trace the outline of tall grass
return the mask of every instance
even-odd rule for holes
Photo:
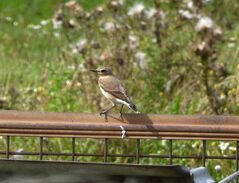
[[[238,38],[239,33],[238,12],[239,3],[228,1],[191,1],[181,1],[139,1],[124,1],[105,1],[101,0],[95,1],[80,0],[75,3],[67,4],[67,1],[34,1],[0,0],[0,109],[78,112],[97,112],[109,104],[102,98],[97,86],[97,77],[88,71],[103,65],[112,67],[114,72],[123,82],[134,102],[142,113],[195,114],[238,114],[238,72],[239,67],[238,52]],[[156,153],[165,149],[167,142],[161,141],[144,141],[142,152],[150,149]],[[49,150],[61,150],[70,144],[65,140],[53,139],[49,144]],[[176,154],[185,149],[192,149],[200,146],[199,141],[183,144],[175,143]],[[130,145],[136,142],[124,142],[114,141],[111,150],[116,152],[119,145],[127,152],[133,150]],[[81,145],[92,152],[100,151],[100,146],[95,141],[85,140]],[[215,161],[207,165],[217,179],[230,172],[224,171],[219,173],[214,171]],[[226,153],[229,148],[234,143],[230,143],[222,153],[220,147],[208,152],[214,154]],[[212,26],[207,21],[203,28],[197,27],[201,19],[207,17],[213,22]],[[198,161],[189,162],[185,160],[179,160],[175,163],[193,166],[198,166]],[[15,149],[21,148],[25,142],[15,139],[16,143],[11,146]],[[230,162],[223,164],[223,168],[233,172],[234,165]],[[112,162],[132,162],[131,159],[112,158]],[[150,160],[144,159],[143,162],[152,164],[165,163],[155,159]],[[54,22],[60,24],[60,28],[54,28]],[[24,150],[35,151],[27,146]],[[34,144],[36,140],[30,140],[29,144]],[[4,148],[4,141],[0,139],[0,142]],[[219,144],[215,142],[212,146],[216,147]],[[194,153],[199,153],[198,147]],[[235,150],[231,150],[235,155]],[[185,154],[192,153],[186,151]],[[138,3],[138,7],[134,5]]]

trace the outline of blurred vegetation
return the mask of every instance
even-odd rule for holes
[[[108,105],[100,93],[97,84],[97,77],[88,70],[102,66],[110,66],[117,77],[121,79],[132,99],[142,113],[195,114],[226,114],[235,115],[239,114],[239,89],[238,85],[239,55],[238,39],[239,35],[239,2],[226,0],[171,0],[124,1],[120,0],[109,1],[103,0],[86,0],[70,1],[56,0],[52,1],[36,0],[0,0],[0,109],[57,111],[66,112],[97,112]],[[217,162],[223,167],[221,172],[214,171],[215,162],[209,163],[208,167],[214,178],[218,179],[234,171],[234,166],[231,161],[226,163]],[[234,143],[212,142],[213,147],[219,147],[206,152],[212,155],[221,155],[230,151],[235,155]],[[152,141],[145,143],[142,151],[150,149],[156,153],[164,149],[167,143],[163,141]],[[178,153],[185,149],[198,149],[194,153],[199,153],[200,141],[175,144]],[[83,144],[91,151],[100,152],[100,146],[87,139]],[[58,146],[65,147],[69,146],[67,140],[53,140],[52,150],[57,150]],[[177,163],[192,167],[199,166],[201,162],[195,161],[179,160]],[[144,159],[143,163],[160,164],[168,162],[160,162],[156,159],[150,160]],[[126,141],[121,147],[127,147],[125,151],[131,151],[129,144],[134,142]],[[23,144],[17,139],[14,147],[22,148]],[[112,150],[121,143],[114,141],[112,146]],[[4,148],[4,141],[0,139],[0,144]],[[117,162],[122,160],[112,158],[112,161]],[[123,162],[132,162],[127,157]],[[29,144],[35,144],[33,139]],[[31,146],[24,149],[29,151]],[[193,152],[189,151],[184,153],[189,154]]]

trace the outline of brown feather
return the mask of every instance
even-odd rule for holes
[[[112,75],[107,75],[109,76],[100,76],[98,82],[101,88],[102,88],[107,92],[117,98],[123,100],[127,102],[129,101],[129,99],[127,95],[125,90],[121,84],[119,80]]]

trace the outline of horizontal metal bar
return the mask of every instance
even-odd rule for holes
[[[107,138],[116,139],[121,138],[122,135],[120,131],[118,132],[91,131],[73,130],[49,130],[27,129],[29,130],[21,129],[0,129],[0,135],[5,136],[12,136],[33,137],[43,136],[46,137],[71,137],[92,138]],[[178,132],[157,132],[159,133],[146,132],[128,131],[126,130],[127,134],[126,138],[137,139],[179,139],[177,140],[184,139],[193,139],[197,140],[201,139],[206,140],[239,140],[239,132],[238,134],[230,133],[232,134],[220,133],[210,133]]]
[[[188,159],[200,159],[203,157],[200,155],[190,155],[186,156],[178,155],[172,155],[172,158],[181,159],[181,158]],[[152,155],[141,155],[143,154],[139,155],[139,158],[161,158],[170,159],[168,155],[150,154]],[[218,159],[231,160],[235,160],[236,157],[234,156],[205,156],[206,159]],[[72,153],[63,153],[49,152],[45,152],[41,154],[45,156],[72,156]],[[32,156],[38,155],[39,157],[39,153],[37,152],[9,152],[9,155],[34,155]],[[74,153],[75,157],[80,156],[104,157],[104,154],[99,154],[81,153]],[[129,157],[136,158],[135,154],[107,154],[108,157]],[[0,155],[4,155],[7,153],[5,152],[0,152]]]
[[[219,182],[220,183],[234,183],[238,182],[239,178],[239,172],[238,171],[230,175],[224,179]]]
[[[0,135],[13,136],[33,136],[56,137],[79,137],[102,138],[121,138],[121,126],[123,126],[126,132],[126,138],[144,138],[181,139],[206,139],[229,140],[239,140],[239,117],[233,116],[213,116],[191,115],[158,115],[136,114],[123,114],[121,118],[120,115],[109,115],[107,123],[104,118],[97,114],[64,113],[31,112],[0,111]]]

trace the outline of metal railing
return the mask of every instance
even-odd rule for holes
[[[58,113],[33,112],[0,111],[0,136],[5,136],[6,144],[6,150],[0,151],[0,155],[5,155],[7,160],[13,155],[26,155],[39,156],[39,160],[43,160],[45,156],[70,156],[72,161],[76,161],[76,157],[85,156],[102,157],[103,162],[108,162],[108,157],[127,157],[134,158],[136,164],[140,164],[142,158],[161,158],[168,159],[171,166],[174,159],[182,158],[187,159],[194,159],[201,160],[203,167],[208,159],[222,159],[235,160],[236,164],[235,168],[236,172],[239,168],[238,164],[239,150],[239,117],[233,116],[227,116],[175,115],[157,115],[135,114],[112,115],[108,116],[107,120],[97,114]],[[215,156],[207,155],[207,140],[228,140],[236,142],[236,154],[229,156]],[[173,152],[173,145],[174,141],[179,139],[194,140],[200,140],[202,145],[202,153],[198,155],[175,155]],[[16,136],[31,137],[35,137],[39,139],[39,152],[15,152],[10,149],[11,139]],[[169,150],[168,154],[145,154],[141,153],[141,141],[145,139],[166,139],[169,144]],[[67,153],[59,152],[44,152],[44,139],[49,137],[66,137],[71,139],[71,152]],[[109,153],[109,139],[122,139],[120,138],[132,139],[136,139],[135,154],[115,154]],[[82,153],[76,152],[76,140],[79,138],[90,138],[103,139],[103,153]]]
[[[239,172],[236,172],[231,175],[227,177],[218,183],[238,183],[239,181]]]

